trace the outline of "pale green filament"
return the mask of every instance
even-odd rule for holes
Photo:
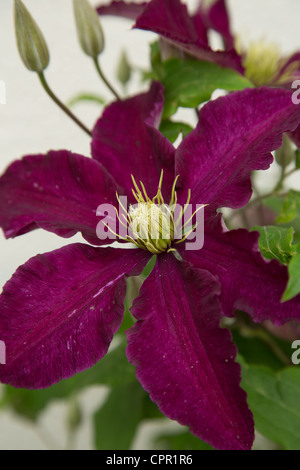
[[[288,61],[290,57],[282,57],[279,47],[275,44],[271,43],[267,43],[263,40],[251,42],[246,51],[244,49],[241,44],[241,41],[237,37],[235,45],[237,52],[243,57],[242,62],[245,69],[245,76],[257,86],[270,85],[278,85],[283,84],[292,80],[295,73],[299,67],[299,61],[293,61],[285,70],[281,75],[280,71]]]
[[[157,192],[153,199],[150,199],[144,185],[140,180],[140,187],[132,175],[133,187],[132,192],[137,203],[130,206],[127,212],[117,193],[117,199],[123,211],[123,220],[122,221],[116,209],[118,219],[121,225],[129,229],[129,235],[125,237],[120,236],[114,232],[106,225],[107,228],[122,240],[132,242],[140,248],[147,250],[154,254],[158,254],[164,252],[177,251],[170,245],[183,242],[196,228],[196,224],[188,226],[192,220],[197,211],[204,207],[203,205],[199,207],[185,223],[182,228],[179,225],[189,203],[191,196],[191,192],[189,189],[186,203],[183,210],[182,207],[176,222],[174,217],[177,201],[177,194],[175,189],[179,174],[175,179],[172,187],[170,204],[166,205],[161,191],[163,180],[163,171],[162,169],[159,181]],[[174,241],[176,230],[180,227],[182,237],[178,240]]]
[[[279,48],[273,44],[267,44],[262,41],[257,42],[251,42],[243,60],[243,65],[245,68],[245,74],[255,85],[259,86],[271,84],[276,78],[278,74],[281,55]]]

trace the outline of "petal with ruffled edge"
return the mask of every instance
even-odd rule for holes
[[[149,3],[144,2],[139,4],[132,2],[117,1],[113,0],[110,4],[97,7],[96,9],[99,15],[111,15],[118,16],[130,19],[135,20],[142,14],[145,8]],[[195,16],[189,17],[187,10],[182,9],[181,12],[184,15],[180,18],[182,19],[183,17],[186,24],[185,34],[184,38],[187,39],[191,35],[194,41],[200,37],[204,44],[208,45],[207,34],[206,28],[202,17],[202,11],[198,11]],[[182,24],[180,22],[173,28],[182,28]],[[173,2],[176,8],[175,2]]]
[[[106,5],[102,5],[96,8],[98,14],[102,16],[107,15],[112,15],[134,20],[141,14],[144,8],[148,4],[145,2],[140,3],[130,2],[126,2],[118,0],[113,0],[112,2]]]
[[[218,301],[219,285],[207,271],[190,269],[183,263],[178,262],[172,255],[160,255],[154,269],[142,286],[139,297],[134,302],[132,313],[138,321],[127,333],[128,343],[127,354],[129,361],[135,365],[138,379],[164,414],[184,425],[188,425],[192,433],[219,449],[249,449],[253,441],[253,419],[246,402],[246,393],[239,387],[240,379],[240,366],[234,362],[236,350],[228,330],[219,327],[221,313]]]
[[[191,16],[188,13],[186,5],[182,4],[180,0],[152,0],[144,9],[143,12],[137,19],[134,27],[140,29],[151,31],[156,33],[162,36],[184,51],[201,60],[213,62],[225,67],[231,68],[243,74],[243,69],[240,57],[235,50],[225,51],[213,51],[207,44],[206,28],[202,30],[200,20]]]
[[[100,219],[95,216],[98,205],[106,203],[117,204],[115,193],[118,188],[117,184],[109,174],[95,161],[89,158],[66,151],[52,151],[45,155],[38,155],[28,156],[11,164],[5,173],[0,179],[0,224],[7,238],[18,236],[39,227],[55,233],[63,237],[70,237],[80,231],[89,242],[97,245],[110,242],[108,240],[100,241],[96,234],[96,227]]]
[[[194,267],[207,270],[215,276],[220,281],[222,288],[220,299],[225,316],[233,316],[236,310],[241,310],[250,314],[254,321],[259,322],[270,320],[276,325],[280,325],[290,320],[300,321],[300,295],[287,302],[281,302],[282,295],[286,287],[288,280],[287,268],[274,260],[270,261],[263,259],[259,251],[258,244],[259,232],[249,232],[244,229],[225,231],[217,219],[211,228],[205,232],[204,247],[198,251],[186,251],[179,248],[182,257]]]
[[[175,150],[173,146],[157,129],[160,122],[164,99],[163,94],[163,86],[157,82],[153,82],[149,91],[123,101],[114,102],[106,109],[93,130],[92,149],[93,158],[104,166],[121,186],[125,188],[128,197],[132,197],[131,189],[133,188],[131,174],[137,181],[141,180],[149,192],[149,196],[153,198],[156,193],[160,175],[162,168],[164,172],[164,180],[163,189],[167,197],[174,181],[174,156]]]
[[[32,388],[43,388],[48,386],[92,366],[105,355],[113,336],[119,328],[122,321],[124,308],[123,304],[126,292],[126,276],[139,274],[150,256],[140,250],[124,250],[109,248],[96,248],[81,244],[73,244],[49,253],[36,256],[20,267],[4,288],[0,300],[0,337],[6,346],[6,364],[0,366],[0,381],[17,387]]]
[[[283,132],[294,130],[300,121],[300,107],[292,103],[291,92],[283,89],[273,89],[265,87],[245,90],[222,97],[208,103],[200,110],[198,126],[184,139],[178,148],[175,155],[176,161],[175,170],[180,176],[181,186],[183,190],[181,195],[179,190],[179,202],[184,203],[186,196],[186,189],[190,187],[192,196],[191,202],[210,204],[205,209],[206,214],[214,213],[217,208],[222,207],[238,208],[244,206],[250,199],[252,192],[250,175],[253,170],[266,170],[274,160],[270,152],[281,146]]]

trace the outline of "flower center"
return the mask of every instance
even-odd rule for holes
[[[262,40],[249,43],[248,49],[245,50],[239,37],[237,37],[235,43],[235,47],[237,51],[242,57],[242,63],[245,69],[245,76],[257,86],[270,85],[281,85],[289,82],[297,78],[296,72],[299,70],[300,60],[294,60],[289,64],[290,56],[282,57],[280,49],[276,44],[268,43]]]
[[[245,54],[244,53],[243,65],[245,68],[245,75],[257,86],[267,85],[272,83],[278,75],[281,58],[281,54],[279,48],[273,44],[267,44],[263,41],[259,41],[257,42],[251,42]]]
[[[168,250],[172,243],[174,235],[174,222],[172,215],[167,206],[155,204],[154,202],[140,202],[135,206],[130,206],[129,211],[129,215],[131,220],[129,224],[129,228],[137,245],[141,247],[146,247],[151,253],[159,253]]]
[[[132,242],[140,248],[147,250],[154,254],[158,254],[177,250],[171,247],[173,243],[181,243],[195,230],[196,224],[192,225],[193,217],[197,211],[204,207],[203,205],[197,207],[196,211],[190,215],[184,225],[182,225],[182,219],[188,208],[191,194],[189,189],[187,201],[183,208],[177,205],[177,196],[175,188],[179,175],[175,179],[172,187],[170,203],[167,205],[164,201],[161,190],[163,178],[163,171],[162,169],[157,192],[154,198],[150,199],[142,182],[139,187],[132,175],[133,187],[132,192],[135,198],[136,203],[129,206],[128,212],[117,195],[118,202],[123,211],[121,216],[117,213],[119,221],[128,231],[128,235],[124,237],[115,234],[125,241]]]

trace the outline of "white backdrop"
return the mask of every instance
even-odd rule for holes
[[[0,172],[2,173],[9,163],[25,154],[46,152],[50,149],[67,149],[89,156],[89,138],[53,104],[42,89],[35,74],[25,69],[17,53],[12,14],[13,0],[0,0],[0,79],[6,83],[6,104],[0,104]],[[74,24],[71,0],[23,0],[45,35],[50,50],[51,60],[46,76],[50,85],[64,102],[79,91],[89,91],[98,93],[108,99],[112,98],[94,70],[93,63],[79,50]],[[229,7],[232,15],[234,31],[240,34],[246,44],[250,39],[264,38],[281,46],[283,53],[290,53],[300,49],[299,25],[300,15],[300,0],[229,0]],[[115,86],[119,86],[115,79],[115,71],[121,50],[125,48],[131,62],[136,66],[146,68],[149,54],[148,45],[156,36],[151,33],[132,30],[130,21],[106,17],[101,19],[106,39],[106,47],[101,59],[103,69]],[[0,234],[0,287],[8,280],[18,266],[35,254],[51,250],[70,242],[43,231],[36,231],[8,242]],[[45,444],[27,424],[17,420],[8,413],[0,413],[0,449],[45,449]],[[92,390],[82,395],[81,399],[85,409],[85,424],[81,432],[79,448],[91,448],[90,433],[91,427],[89,417],[101,398],[99,391]],[[42,418],[42,425],[60,442],[64,441],[63,429],[64,405],[60,403],[50,407]],[[97,105],[77,105],[74,111],[91,128],[99,113]],[[136,448],[148,446],[143,432],[135,444]],[[141,89],[141,85],[136,77],[130,89],[132,93]],[[192,7],[197,4],[197,0],[189,0],[188,5]],[[40,436],[45,434],[45,430],[39,429]],[[91,4],[95,5],[100,2],[94,0]],[[299,189],[298,181],[294,180]]]

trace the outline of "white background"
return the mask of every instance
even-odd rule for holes
[[[6,105],[0,104],[0,172],[2,173],[10,162],[27,154],[46,152],[50,149],[68,149],[88,156],[90,152],[89,138],[53,104],[42,89],[35,74],[25,69],[17,53],[13,21],[13,0],[0,0],[0,79],[6,83]],[[23,0],[31,12],[45,35],[51,53],[51,61],[46,73],[49,84],[64,102],[80,91],[95,92],[110,100],[111,96],[99,79],[90,60],[80,52],[75,31],[71,0]],[[251,39],[263,39],[280,44],[283,53],[291,53],[300,49],[299,25],[300,15],[300,0],[229,0],[229,6],[232,17],[234,31],[240,34],[245,45]],[[64,433],[65,405],[61,402],[53,404],[43,415],[38,430],[32,428],[25,422],[17,420],[7,412],[0,411],[0,449],[43,449],[50,446],[53,440],[63,447],[65,438]],[[149,54],[148,45],[156,36],[151,33],[131,30],[131,21],[104,17],[102,23],[106,39],[106,47],[101,59],[102,67],[115,86],[120,87],[115,78],[115,71],[121,50],[125,48],[131,62],[138,67],[147,68]],[[0,234],[0,286],[7,281],[19,265],[35,254],[49,251],[69,242],[43,231],[36,231],[13,240],[5,240]],[[91,447],[91,432],[90,415],[102,399],[103,391],[93,389],[81,395],[81,399],[85,412],[84,425],[78,441],[78,448],[86,449]],[[90,128],[99,114],[98,105],[91,104],[77,106],[74,110]],[[147,447],[147,439],[143,431],[135,444],[135,448]],[[130,89],[131,93],[141,90],[142,86],[136,76]],[[188,5],[192,7],[197,4],[197,0],[189,0]],[[294,179],[294,184],[299,187],[298,181]],[[93,1],[93,6],[100,3]]]

